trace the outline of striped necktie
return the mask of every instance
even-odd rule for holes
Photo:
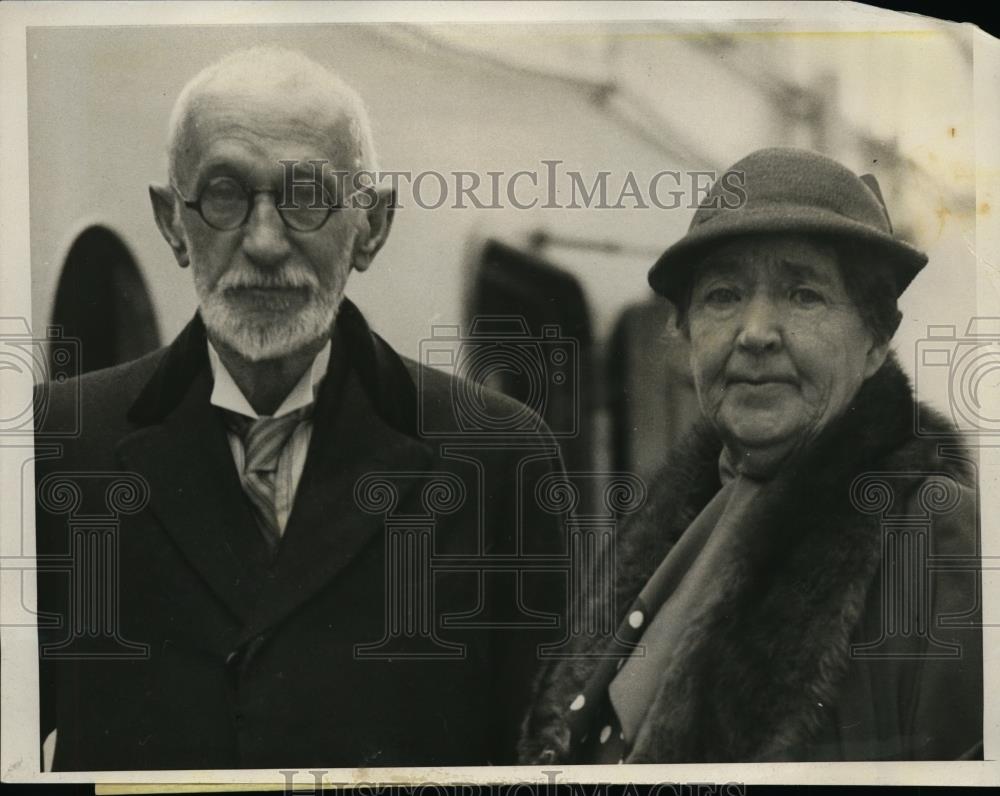
[[[275,485],[279,459],[282,451],[298,425],[311,414],[312,404],[277,418],[261,417],[255,420],[233,412],[226,412],[228,427],[241,437],[244,449],[243,470],[240,476],[242,485],[255,510],[256,517],[267,542],[272,551],[277,547],[282,535],[282,529],[278,521],[275,505]]]

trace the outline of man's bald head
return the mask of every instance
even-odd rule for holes
[[[185,158],[195,141],[200,111],[218,111],[221,105],[245,101],[263,107],[273,104],[276,114],[280,114],[282,104],[297,103],[310,108],[310,117],[330,131],[330,136],[342,139],[350,151],[346,153],[346,165],[353,170],[377,171],[378,163],[367,108],[357,93],[331,70],[296,51],[264,46],[234,52],[204,69],[188,82],[180,94],[171,113],[168,136],[169,178],[175,185],[180,178]],[[337,131],[342,128],[345,134],[339,135]]]

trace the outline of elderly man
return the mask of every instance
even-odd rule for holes
[[[455,379],[402,358],[374,333],[343,293],[351,271],[365,271],[386,240],[392,218],[392,195],[358,178],[377,167],[368,119],[359,97],[325,68],[294,52],[260,48],[233,54],[195,76],[178,98],[169,127],[169,184],[150,188],[156,222],[180,267],[192,269],[200,311],[170,346],[136,361],[50,388],[46,434],[70,427],[81,395],[82,434],[65,440],[63,456],[37,465],[42,733],[55,739],[54,770],[487,764],[508,762],[538,644],[556,623],[546,581],[477,569],[475,556],[505,556],[557,543],[557,518],[533,509],[534,481],[559,467],[558,449],[542,423],[514,449],[502,440],[478,447],[459,435],[452,404]],[[80,517],[106,516],[113,503],[116,511],[104,571],[83,573]],[[482,390],[479,411],[499,417],[523,416],[524,406]],[[97,590],[105,590],[106,622],[81,628]],[[431,572],[429,555],[469,564]],[[451,449],[422,435],[427,429],[454,441]],[[43,563],[70,560],[72,572]]]

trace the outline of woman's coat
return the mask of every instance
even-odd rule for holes
[[[981,755],[982,721],[982,648],[980,622],[977,503],[973,461],[948,421],[916,402],[907,379],[892,356],[862,387],[844,416],[833,423],[807,452],[768,483],[745,517],[746,529],[705,593],[661,679],[626,763],[791,760],[934,759]],[[623,530],[619,541],[615,609],[618,620],[685,529],[719,488],[719,440],[699,428],[650,485],[651,497],[643,511]],[[597,719],[595,698],[579,710],[581,692],[603,694],[617,667],[602,665],[600,654],[612,654],[612,639],[592,636],[576,646],[574,658],[551,662],[537,678],[533,707],[524,721],[519,753],[524,764],[587,763],[578,752]]]

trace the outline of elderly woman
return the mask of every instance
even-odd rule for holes
[[[813,152],[769,148],[750,154],[718,181],[696,213],[689,231],[650,270],[650,285],[676,305],[679,329],[687,337],[702,422],[651,485],[651,498],[618,539],[614,593],[618,632],[580,641],[570,657],[553,662],[542,671],[520,745],[521,761],[534,764],[959,758],[982,756],[982,661],[977,572],[939,566],[946,556],[975,567],[977,521],[973,469],[952,426],[919,402],[888,347],[900,319],[896,299],[926,262],[925,255],[896,238],[876,184]],[[733,203],[733,185],[745,187],[744,201]],[[592,609],[608,596],[591,595]]]

